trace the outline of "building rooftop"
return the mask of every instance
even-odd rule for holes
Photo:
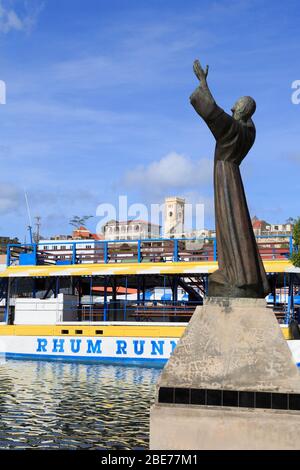
[[[108,221],[104,226],[111,225],[127,225],[134,224],[138,223],[146,225],[151,226],[161,227],[161,225],[153,223],[140,219],[131,219],[124,221],[112,220]]]

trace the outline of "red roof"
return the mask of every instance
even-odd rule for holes
[[[104,240],[105,236],[104,238],[104,235],[100,234],[91,234],[92,238],[95,240]]]
[[[253,228],[258,229],[262,227],[262,221],[256,220],[258,221],[253,222]]]
[[[95,234],[90,232],[86,227],[82,226],[80,226],[80,227],[74,230],[73,231],[72,236],[73,240],[75,238],[80,238],[98,240],[103,240],[104,238],[105,237],[101,234]]]

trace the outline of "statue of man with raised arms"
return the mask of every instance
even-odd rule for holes
[[[269,291],[269,285],[256,242],[249,213],[239,167],[253,145],[255,140],[256,132],[254,124],[251,118],[256,109],[256,103],[252,98],[247,96],[239,99],[233,107],[231,116],[217,105],[207,85],[208,65],[204,71],[197,59],[194,63],[194,73],[201,83],[190,97],[191,104],[206,123],[211,131],[216,141],[214,165],[215,218],[219,269],[209,277],[209,286],[208,295],[214,297],[237,297],[263,298]]]

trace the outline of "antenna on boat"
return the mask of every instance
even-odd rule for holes
[[[36,228],[35,235],[35,239],[36,243],[39,243],[40,239],[40,232],[41,222],[41,218],[40,216],[36,216],[34,217],[36,222],[35,223]]]
[[[32,225],[32,223],[30,209],[28,199],[27,193],[26,192],[24,188],[24,194],[26,203],[28,219],[29,223],[28,227],[30,238],[30,244],[33,244]]]

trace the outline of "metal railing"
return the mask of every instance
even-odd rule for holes
[[[205,238],[156,239],[134,240],[91,241],[88,245],[87,241],[65,241],[48,243],[49,248],[44,249],[41,244],[8,244],[7,249],[7,266],[16,265],[49,265],[109,263],[178,262],[201,262],[217,261],[217,247],[216,238],[209,237]],[[257,242],[262,259],[267,260],[281,260],[288,259],[294,251],[292,235],[256,236]]]
[[[145,322],[188,322],[193,314],[196,307],[201,304],[200,302],[172,301],[153,300],[139,301],[127,300],[129,301],[112,301],[101,304],[82,305],[79,311],[79,317],[80,321],[90,322],[101,321],[122,321]]]

